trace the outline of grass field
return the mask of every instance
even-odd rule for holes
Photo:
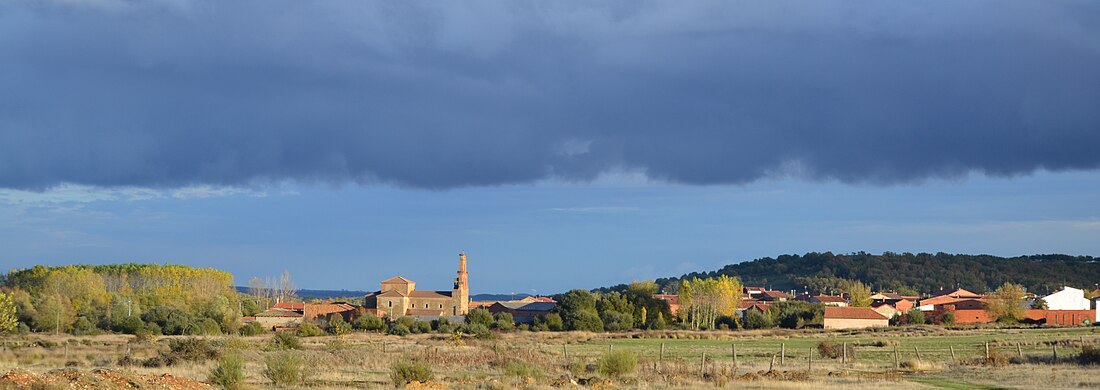
[[[434,386],[452,388],[543,388],[566,387],[635,388],[713,388],[717,387],[817,389],[845,388],[950,389],[993,388],[1100,388],[1100,368],[1078,364],[1075,358],[1084,345],[1100,345],[1100,337],[1095,328],[1016,329],[1006,328],[945,330],[937,327],[910,327],[878,332],[867,331],[781,330],[726,332],[663,331],[613,334],[508,332],[488,341],[440,335],[387,336],[362,333],[301,339],[304,347],[293,352],[308,362],[308,379],[291,387],[320,388],[392,388],[391,367],[395,362],[421,362],[432,368]],[[145,367],[139,364],[119,365],[124,356],[139,362],[167,351],[166,338],[144,343],[124,335],[82,336],[31,335],[7,338],[0,354],[0,372],[19,368],[39,373],[61,368],[88,370],[100,368],[147,374],[164,374],[205,381],[215,361],[188,361],[162,367]],[[262,374],[266,358],[279,352],[269,350],[270,335],[251,337],[209,337],[225,353],[239,354],[244,360],[245,382],[256,389],[272,386]],[[600,373],[594,368],[609,350],[637,356],[638,366],[632,373],[614,379]],[[822,357],[817,348],[823,342],[850,347],[847,361]],[[985,344],[989,345],[992,359],[986,361]],[[1059,359],[1052,358],[1056,347]],[[736,347],[737,363],[732,356]]]

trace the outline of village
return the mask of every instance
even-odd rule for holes
[[[241,317],[244,323],[257,323],[269,331],[295,330],[302,323],[331,321],[336,318],[351,324],[365,316],[377,317],[391,323],[401,319],[423,322],[463,323],[471,310],[483,310],[498,320],[505,314],[511,325],[528,329],[552,316],[558,316],[559,304],[553,297],[528,296],[521,299],[501,301],[471,301],[466,253],[460,253],[457,276],[450,291],[418,290],[414,281],[398,276],[381,281],[379,290],[366,295],[360,304],[342,301],[322,302],[276,302],[269,308],[253,316]],[[731,310],[737,324],[745,324],[752,315],[768,316],[770,308],[779,304],[798,302],[822,306],[820,327],[827,329],[862,329],[914,324],[965,325],[990,324],[999,320],[989,306],[996,299],[990,294],[975,293],[962,288],[947,289],[920,295],[905,295],[888,291],[874,292],[860,302],[854,302],[850,294],[828,295],[819,293],[770,290],[762,287],[744,286],[732,297],[737,306]],[[1065,286],[1060,290],[1042,296],[1026,293],[1009,304],[1018,307],[1019,316],[1014,322],[1050,326],[1088,326],[1100,320],[1100,313],[1097,309],[1100,297],[1089,299],[1083,289]],[[651,297],[673,316],[667,320],[673,323],[685,323],[689,314],[681,309],[681,298],[675,294],[652,293]],[[636,328],[646,328],[654,322],[645,313]]]

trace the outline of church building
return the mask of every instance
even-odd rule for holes
[[[459,253],[459,266],[452,290],[444,291],[417,290],[415,282],[400,276],[396,276],[382,281],[380,290],[366,295],[364,301],[365,308],[374,310],[376,314],[393,319],[405,316],[430,317],[437,316],[465,316],[469,309],[469,292],[466,253]]]

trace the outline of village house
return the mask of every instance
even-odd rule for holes
[[[878,327],[887,327],[890,319],[870,308],[864,307],[824,307],[824,329],[854,329]]]
[[[789,300],[793,298],[793,296],[789,294],[782,291],[770,290],[766,290],[756,295],[756,299],[762,301],[785,301]]]
[[[664,301],[669,305],[669,308],[672,315],[677,315],[680,307],[678,295],[674,294],[654,294],[654,298]]]
[[[493,314],[502,313],[507,313],[511,314],[515,323],[522,324],[532,324],[536,317],[543,316],[548,314],[557,307],[557,302],[497,302],[488,307],[488,311]]]
[[[1091,301],[1085,297],[1084,291],[1080,289],[1065,286],[1060,290],[1041,298],[1046,304],[1046,310],[1092,310]]]
[[[421,318],[464,316],[468,313],[470,304],[467,265],[467,258],[465,253],[460,253],[458,275],[454,280],[452,291],[439,291],[417,290],[415,282],[400,276],[395,277],[382,281],[380,290],[366,295],[364,299],[364,307],[387,318],[394,319],[406,316],[413,316]]]

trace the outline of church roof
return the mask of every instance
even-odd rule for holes
[[[451,291],[433,291],[419,290],[415,290],[410,292],[409,296],[415,298],[442,298],[451,299]]]
[[[410,284],[415,282],[400,276],[395,276],[395,277],[388,279],[385,280],[380,283],[385,284],[394,284],[398,283],[403,284]]]
[[[381,297],[403,297],[407,296],[398,291],[394,290],[390,290],[385,292],[375,295]]]

